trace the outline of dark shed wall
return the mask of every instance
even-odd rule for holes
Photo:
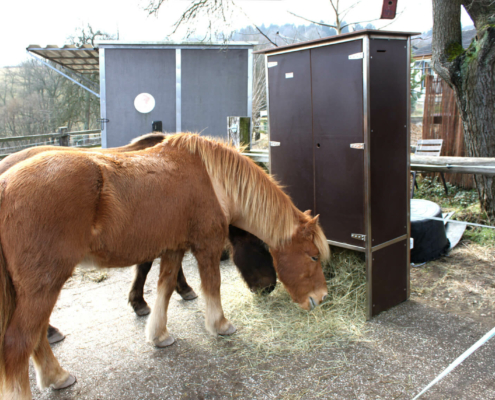
[[[195,50],[181,49],[181,65],[182,131],[201,132],[205,135],[227,137],[227,116],[247,116],[248,108],[247,100],[248,80],[248,50],[222,50],[218,49],[204,50]]]
[[[372,211],[371,216],[373,246],[377,245],[407,234],[407,219],[408,183],[409,179],[407,161],[408,145],[407,141],[408,101],[409,89],[408,85],[407,40],[393,40],[375,39],[370,41],[370,114],[371,204]]]
[[[115,147],[124,145],[130,142],[133,138],[150,132],[152,120],[161,120],[163,124],[163,131],[175,132],[176,126],[176,74],[175,49],[112,49],[106,48],[105,53],[106,99],[106,118],[110,120],[106,125],[107,147]],[[156,104],[154,110],[146,114],[139,113],[134,106],[134,98],[142,92],[151,94],[155,98]]]

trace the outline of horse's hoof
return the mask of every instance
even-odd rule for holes
[[[144,305],[146,306],[134,310],[137,315],[140,316],[144,316],[150,314],[151,310],[151,309],[148,305]]]
[[[174,337],[170,335],[164,340],[160,342],[156,343],[155,342],[155,346],[160,348],[167,347],[173,344],[175,341]]]
[[[47,337],[49,344],[53,344],[61,341],[65,339],[65,335],[64,335],[56,328],[50,325],[48,329],[47,336]]]
[[[218,334],[222,336],[226,336],[231,335],[236,332],[236,330],[235,326],[230,323],[228,323],[228,325],[226,328],[219,331]]]
[[[76,377],[72,375],[69,374],[69,377],[60,385],[54,386],[53,389],[58,390],[64,389],[73,385],[76,381]]]
[[[183,300],[192,300],[197,298],[198,296],[192,288],[191,290],[184,294],[180,294]]]

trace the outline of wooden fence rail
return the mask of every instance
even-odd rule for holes
[[[436,172],[444,172],[462,174],[472,174],[490,176],[495,176],[495,158],[481,158],[459,157],[432,157],[411,155],[411,170],[415,171]]]
[[[45,134],[10,137],[6,137],[0,138],[0,160],[11,154],[26,148],[44,145],[76,147],[81,148],[101,147],[101,130],[89,130],[68,132],[66,127],[62,127],[55,133],[49,133]]]

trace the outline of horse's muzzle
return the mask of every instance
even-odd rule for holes
[[[317,307],[318,306],[327,298],[328,294],[328,293],[325,292],[321,297],[321,301],[316,300],[321,296],[319,296],[315,294],[312,295],[314,296],[309,296],[308,307],[303,307],[310,311]]]

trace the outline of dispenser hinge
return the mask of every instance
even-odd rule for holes
[[[365,144],[363,143],[351,143],[349,148],[356,149],[364,150],[365,146]]]
[[[365,241],[366,241],[366,235],[362,234],[360,234],[352,233],[351,236],[354,239]]]
[[[349,55],[348,58],[350,60],[363,59],[364,57],[364,53],[362,52],[358,53],[357,53]]]

